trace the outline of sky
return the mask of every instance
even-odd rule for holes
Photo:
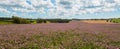
[[[38,18],[51,19],[55,18],[68,19],[89,19],[100,18],[98,19],[105,18],[120,18],[120,0],[0,0],[0,17],[12,17],[14,14],[14,16],[18,16],[24,18]]]

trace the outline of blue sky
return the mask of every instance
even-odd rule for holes
[[[18,16],[24,18],[45,18],[49,19],[54,18],[71,19],[74,18],[81,19],[85,19],[100,18],[120,18],[120,1],[118,0],[0,0],[0,17],[11,17],[13,15]]]

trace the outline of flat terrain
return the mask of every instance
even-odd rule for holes
[[[95,23],[102,24],[100,23],[105,24],[114,24],[112,22],[108,22],[105,20],[85,20],[82,22],[91,23]]]
[[[2,48],[9,49],[7,48],[16,49],[23,49],[27,48],[26,49],[30,48],[33,49],[31,48],[42,49],[48,48],[53,49],[59,48],[62,49],[76,49],[74,48],[82,49],[80,48],[87,49],[94,49],[92,48],[98,49],[96,48],[101,49],[115,49],[120,48],[120,24],[116,24],[110,23],[105,24],[100,22],[101,23],[95,23],[91,22],[89,23],[77,21],[73,21],[69,23],[50,23],[44,24],[46,23],[40,24],[14,24],[4,25],[0,25],[0,48]]]

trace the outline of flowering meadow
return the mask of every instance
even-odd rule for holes
[[[37,24],[14,24],[4,25],[0,25],[0,49],[119,49],[120,47],[120,24],[102,24],[86,23],[77,21],[73,21],[69,23],[49,23],[45,24],[47,23]]]

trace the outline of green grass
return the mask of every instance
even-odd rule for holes
[[[0,25],[3,24],[1,25],[8,24],[13,24],[13,22],[9,21],[0,21]]]

